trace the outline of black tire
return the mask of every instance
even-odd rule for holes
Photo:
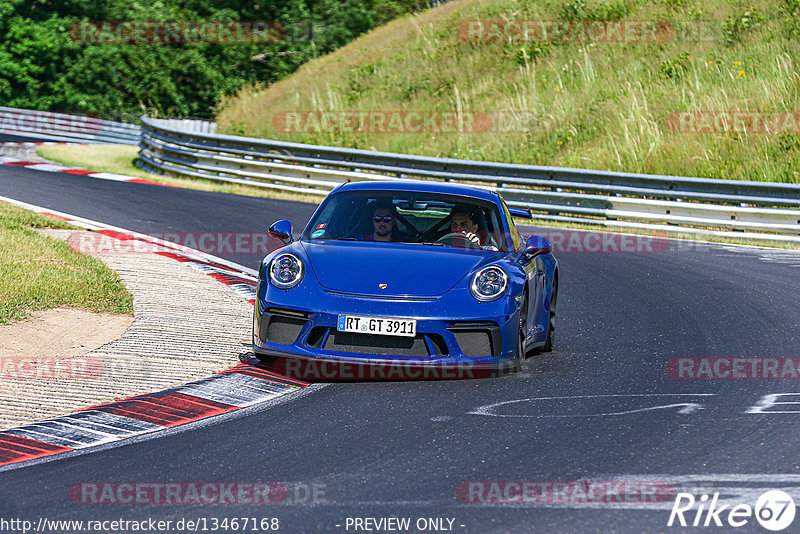
[[[554,284],[550,305],[550,309],[548,318],[546,338],[545,343],[541,350],[544,352],[551,352],[553,348],[555,332],[556,307],[557,299],[557,291],[558,289],[556,284]]]
[[[524,296],[522,306],[520,310],[519,317],[515,358],[515,371],[517,372],[521,371],[524,362],[526,358],[525,339],[525,333],[527,318],[528,299],[527,292]]]

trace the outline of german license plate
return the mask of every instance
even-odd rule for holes
[[[338,319],[337,330],[343,332],[374,334],[382,335],[414,337],[416,334],[416,320],[412,319],[403,319],[359,316],[342,314],[338,314]]]

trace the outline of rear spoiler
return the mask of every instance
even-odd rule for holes
[[[524,208],[508,207],[509,213],[514,217],[518,217],[530,219],[533,219],[533,216],[529,208]]]

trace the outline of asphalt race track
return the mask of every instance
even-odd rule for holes
[[[794,428],[800,421],[800,407],[763,401],[765,395],[795,393],[799,396],[771,397],[772,401],[800,402],[797,379],[692,380],[671,378],[666,371],[670,358],[800,358],[800,256],[779,251],[672,242],[668,249],[651,252],[561,252],[556,350],[528,358],[524,373],[497,379],[448,381],[334,383],[317,386],[278,405],[259,407],[141,440],[0,471],[0,507],[4,518],[63,520],[204,520],[209,530],[212,518],[279,518],[281,532],[356,532],[354,518],[410,518],[412,527],[420,518],[441,518],[454,532],[670,532],[682,529],[667,526],[674,494],[698,486],[727,489],[734,497],[780,488],[796,493],[800,483],[800,441]],[[0,167],[0,195],[142,232],[263,231],[275,219],[290,218],[299,230],[314,209],[310,205]],[[284,503],[273,505],[86,504],[69,492],[72,485],[90,482],[272,482],[283,482],[289,490]],[[643,505],[633,496],[609,502],[477,502],[456,489],[471,481],[484,481],[480,488],[491,487],[490,481],[570,482],[585,480],[652,483],[673,489],[667,502]],[[256,255],[219,253],[253,269],[261,259]],[[764,532],[753,517],[738,532]],[[311,487],[319,491],[316,500],[307,496]],[[729,533],[729,526],[705,529]]]

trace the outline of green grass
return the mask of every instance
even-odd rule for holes
[[[50,145],[37,148],[37,155],[63,165],[99,172],[106,172],[147,179],[170,185],[192,189],[270,198],[319,203],[323,197],[316,195],[308,195],[288,193],[251,186],[191,178],[182,178],[148,173],[136,165],[139,147],[135,145],[82,145],[78,146],[62,145]]]
[[[310,143],[457,158],[728,179],[800,182],[800,123],[791,133],[773,134],[720,133],[694,134],[675,132],[667,125],[672,113],[686,111],[798,111],[800,107],[800,4],[796,0],[571,0],[460,0],[423,13],[390,22],[331,54],[309,63],[292,76],[268,87],[251,87],[224,101],[217,117],[220,132]],[[375,134],[338,131],[294,133],[280,132],[272,122],[276,114],[287,111],[369,111],[373,110],[427,110],[487,113],[498,112],[534,119],[520,123],[517,131],[473,134]],[[670,20],[675,25],[697,24],[704,30],[658,43],[467,42],[457,37],[460,22],[485,19],[528,20],[590,20],[603,18],[648,21]]]
[[[132,314],[132,298],[122,284],[118,275],[96,258],[74,252],[66,243],[39,234],[32,228],[74,228],[68,224],[55,218],[40,215],[0,202],[0,324],[7,324],[27,318],[32,311],[61,307],[79,308],[97,312]]]
[[[134,164],[139,148],[135,145],[103,145],[98,144],[94,145],[46,145],[36,148],[36,154],[47,159],[63,165],[75,167],[97,172],[106,172],[165,182],[165,177],[151,174],[144,171]]]

